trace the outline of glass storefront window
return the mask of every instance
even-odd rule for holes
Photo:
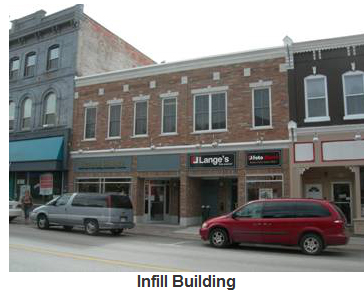
[[[274,175],[256,175],[246,176],[246,187],[247,201],[257,200],[261,199],[265,199],[282,198],[283,196],[283,175],[272,174]]]
[[[124,194],[130,196],[131,184],[131,178],[83,178],[76,180],[76,191],[78,192],[99,193],[114,192]]]

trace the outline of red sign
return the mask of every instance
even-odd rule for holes
[[[47,174],[42,174],[40,177],[40,195],[52,195],[53,193],[53,174],[51,173],[45,173]]]

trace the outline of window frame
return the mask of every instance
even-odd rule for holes
[[[135,100],[134,103],[134,111],[133,128],[133,137],[148,137],[148,129],[149,111],[149,99],[143,99],[139,100]],[[136,134],[136,107],[137,103],[143,103],[145,102],[147,107],[146,112],[146,133],[144,134]]]
[[[178,116],[177,118],[178,108],[178,100],[176,96],[174,97],[166,97],[162,98],[162,111],[161,128],[161,135],[174,135],[178,134],[177,128]],[[165,101],[167,100],[175,100],[175,131],[173,132],[165,132],[164,129],[164,109]]]
[[[121,130],[122,112],[122,102],[117,102],[119,103],[109,103],[108,106],[108,124],[107,139],[120,139],[121,137]],[[120,114],[119,131],[119,135],[117,136],[110,136],[110,120],[111,114],[110,116],[112,106],[120,106]]]
[[[195,93],[193,96],[193,134],[207,133],[211,133],[224,132],[228,131],[228,120],[227,101],[228,97],[227,92],[226,90],[222,91],[218,91]],[[221,129],[212,129],[212,95],[219,94],[224,92],[225,96],[225,128]],[[207,95],[208,96],[209,104],[209,129],[207,130],[196,130],[196,97],[201,96],[205,96]]]
[[[51,91],[45,95],[45,96],[43,100],[43,112],[42,123],[43,127],[54,126],[58,123],[56,121],[57,117],[57,113],[56,115],[57,109],[57,96],[55,92]],[[46,121],[47,111],[46,113],[48,100],[50,96],[51,95],[53,94],[54,95],[55,101],[54,116],[54,124],[47,124]]]
[[[361,114],[348,114],[347,109],[347,97],[346,90],[345,77],[348,76],[355,76],[360,75],[362,76],[363,84],[363,89],[364,87],[364,72],[359,70],[354,70],[356,71],[349,71],[342,74],[343,93],[344,105],[344,115],[343,119],[345,120],[364,119],[364,112]],[[364,94],[364,90],[362,94],[363,96]],[[355,94],[358,95],[362,95],[360,94]],[[356,96],[354,95],[349,95],[352,96]]]
[[[328,98],[327,78],[325,75],[319,74],[315,74],[317,75],[310,75],[305,77],[304,80],[304,88],[305,108],[305,117],[304,121],[305,123],[318,122],[330,121]],[[310,117],[309,118],[308,106],[307,85],[307,81],[309,80],[313,80],[315,79],[324,79],[324,83],[325,95],[324,97],[319,97],[309,98],[312,99],[319,99],[325,98],[325,109],[326,113],[324,116]]]
[[[21,130],[24,131],[29,131],[31,128],[32,114],[33,102],[31,98],[29,97],[27,97],[23,99],[21,106],[21,118],[20,116],[21,122]],[[30,102],[30,116],[26,118],[29,119],[29,127],[24,127],[24,117],[25,103],[29,100]]]
[[[34,51],[30,52],[25,55],[24,74],[24,77],[34,77],[36,72],[37,57],[37,53]],[[28,60],[30,56],[35,56],[35,58],[34,65],[28,66]],[[33,74],[29,74],[28,69],[29,71],[28,67],[34,67],[34,69]]]
[[[11,58],[9,64],[9,79],[10,81],[18,79],[20,70],[20,58],[17,56],[15,56]],[[18,68],[17,70],[12,70],[13,65],[12,67],[14,61],[18,61],[19,63]],[[13,75],[13,72],[16,71],[17,71],[16,76]]]
[[[46,67],[47,71],[57,70],[59,68],[60,58],[60,45],[58,44],[54,44],[48,48],[47,55],[47,62]],[[51,51],[54,49],[58,49],[58,55],[57,62],[57,66],[53,68],[53,66],[51,69],[50,64],[51,60],[56,60],[54,59],[50,59],[51,53]]]
[[[253,88],[252,93],[252,129],[272,129],[273,125],[272,124],[272,111],[271,92],[271,86],[264,86],[262,87],[257,87]],[[269,116],[270,124],[268,125],[260,126],[256,126],[255,123],[255,91],[258,90],[265,90],[263,89],[268,89],[269,99],[269,112],[270,118]]]
[[[97,105],[89,105],[84,107],[84,130],[83,141],[94,141],[96,140],[97,132],[97,114],[98,112]],[[86,138],[86,132],[87,114],[87,110],[94,108],[95,108],[95,133],[94,137],[90,138]]]
[[[13,132],[15,129],[15,117],[16,105],[14,101],[12,100],[10,100],[9,103],[9,132]],[[14,107],[14,111],[13,114],[12,119],[10,119],[11,115],[10,117],[10,109],[12,103]],[[10,121],[11,121],[13,122],[13,126],[11,130],[10,127]]]

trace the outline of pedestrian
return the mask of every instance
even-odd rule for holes
[[[29,190],[26,190],[23,197],[22,197],[21,201],[23,212],[24,210],[25,223],[29,223],[29,214],[33,205],[33,201]]]

